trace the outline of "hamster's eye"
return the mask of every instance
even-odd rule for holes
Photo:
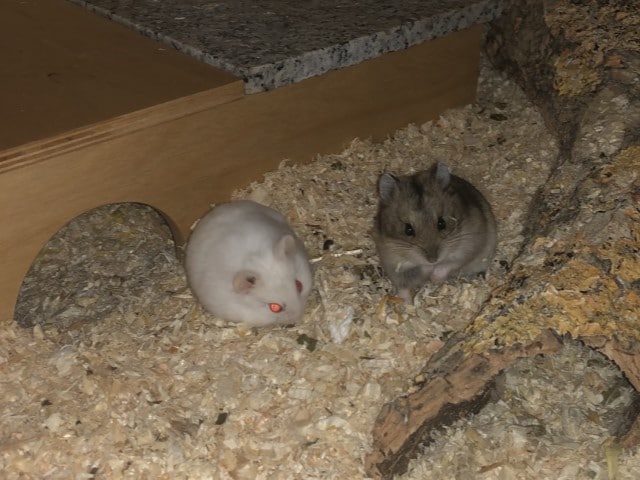
[[[437,222],[437,226],[438,230],[444,230],[446,227],[446,221],[441,217],[439,217]]]
[[[411,237],[415,236],[415,231],[413,227],[410,223],[405,223],[404,228],[404,232],[407,236],[411,236]]]
[[[301,292],[303,288],[303,283],[296,279],[295,282],[296,289],[299,294]]]
[[[270,303],[269,305],[269,309],[274,313],[279,313],[283,311],[284,309],[285,308],[281,305],[276,303]]]

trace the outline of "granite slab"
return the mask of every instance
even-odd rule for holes
[[[446,34],[495,19],[502,11],[502,0],[297,0],[89,0],[69,0],[179,50],[215,67],[243,78],[246,93],[256,93],[286,85],[339,68],[356,64],[392,51],[397,51]]]

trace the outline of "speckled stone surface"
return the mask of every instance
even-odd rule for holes
[[[213,66],[227,71],[244,79],[246,93],[253,93],[268,90],[373,58],[387,52],[396,51],[476,24],[490,21],[501,13],[502,0],[404,0],[400,2],[392,0],[271,0],[258,2],[245,0],[80,0],[70,0],[161,42],[168,44]]]

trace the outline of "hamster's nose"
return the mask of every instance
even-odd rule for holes
[[[424,256],[429,263],[436,263],[438,259],[438,249],[436,248],[422,248]]]

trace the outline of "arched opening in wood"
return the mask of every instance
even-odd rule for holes
[[[182,269],[182,248],[186,235],[165,212],[142,203],[113,203],[91,209],[71,219],[47,240],[29,265],[19,286],[13,317],[20,326],[49,325],[64,330],[79,322],[99,319],[119,308],[119,304],[139,301],[141,305],[148,301],[149,289],[165,277],[169,271]]]

